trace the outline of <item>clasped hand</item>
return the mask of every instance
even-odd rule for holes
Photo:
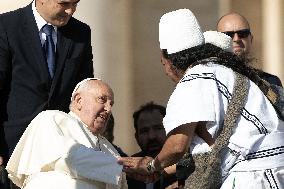
[[[123,165],[123,171],[127,173],[128,176],[134,178],[135,180],[139,180],[147,183],[154,182],[158,180],[160,178],[161,174],[160,172],[149,173],[147,169],[147,163],[152,160],[154,159],[151,157],[145,156],[147,157],[121,157],[118,159],[118,163],[122,165]]]

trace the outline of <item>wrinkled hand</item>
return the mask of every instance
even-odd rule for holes
[[[127,173],[137,173],[141,175],[150,175],[150,174],[147,169],[147,163],[153,159],[154,158],[150,157],[146,156],[147,157],[121,157],[118,159],[118,163],[122,165],[123,165],[123,170]]]
[[[122,165],[123,165],[123,171],[127,173],[128,176],[134,178],[135,180],[139,180],[148,183],[157,181],[160,177],[161,173],[159,172],[149,173],[147,169],[147,163],[152,160],[154,159],[151,157],[145,156],[147,157],[121,157],[118,159],[118,163]]]

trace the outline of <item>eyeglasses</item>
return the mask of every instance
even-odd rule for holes
[[[238,37],[242,38],[246,38],[247,37],[251,34],[250,29],[244,29],[236,31],[231,31],[221,32],[231,37],[232,39],[234,36],[236,32],[238,36]]]

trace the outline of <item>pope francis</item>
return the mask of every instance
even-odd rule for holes
[[[100,135],[103,131],[110,115],[112,106],[114,102],[113,92],[109,86],[101,80],[93,78],[82,80],[75,88],[72,94],[70,108],[70,112],[67,114],[63,112],[54,110],[50,110],[42,112],[34,118],[27,128],[17,145],[6,167],[10,179],[19,187],[26,189],[93,189],[118,189],[127,188],[125,177],[122,173],[122,166],[117,164],[118,153],[115,149],[105,138]]]

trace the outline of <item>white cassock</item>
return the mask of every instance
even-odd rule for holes
[[[248,99],[241,114],[242,114],[229,140],[229,144],[222,154],[222,168],[223,182],[222,189],[241,189],[248,188],[253,189],[284,188],[284,123],[278,117],[272,105],[255,83],[250,80]],[[167,106],[166,115],[163,121],[167,133],[179,126],[188,123],[203,121],[207,121],[207,128],[211,135],[216,138],[217,132],[223,122],[225,113],[227,111],[228,101],[231,97],[235,80],[235,75],[232,70],[220,65],[210,64],[208,65],[199,65],[187,70],[185,74],[176,87],[169,100]],[[199,137],[195,136],[190,146],[193,154],[205,152],[211,150],[209,146]]]
[[[111,189],[116,189],[127,188],[125,177],[122,173],[122,166],[117,164],[117,158],[119,155],[113,146],[103,137],[99,135],[94,136],[73,112],[67,113],[54,110],[49,110],[41,113],[36,116],[29,125],[18,143],[6,167],[10,179],[18,186],[25,189]]]

